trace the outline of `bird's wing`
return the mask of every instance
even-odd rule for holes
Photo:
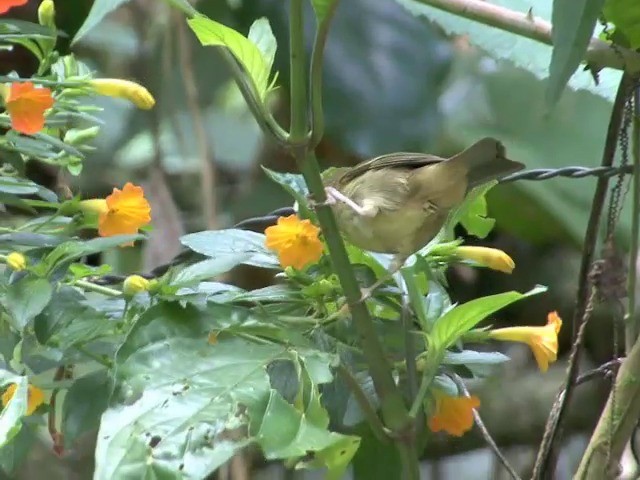
[[[342,182],[348,182],[358,177],[364,173],[374,170],[378,170],[388,168],[402,168],[415,169],[430,164],[435,164],[445,160],[438,156],[420,153],[399,152],[384,155],[362,162],[350,169],[342,178]]]

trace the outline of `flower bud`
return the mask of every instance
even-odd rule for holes
[[[18,252],[13,252],[6,256],[6,262],[9,267],[13,270],[18,272],[24,270],[27,265],[27,259],[22,253]]]
[[[141,85],[131,81],[119,79],[95,79],[88,82],[96,93],[107,96],[121,98],[128,100],[141,109],[147,110],[152,108],[155,104],[155,99],[147,89]]]
[[[89,215],[93,214],[97,214],[106,213],[108,209],[107,203],[105,199],[90,199],[86,200],[79,201],[79,207],[82,212]]]
[[[144,292],[149,290],[150,281],[139,275],[129,275],[125,280],[123,284],[123,293],[128,296],[133,296],[139,293]]]
[[[48,27],[55,28],[55,6],[53,0],[43,0],[38,9],[38,18],[40,25]]]
[[[71,129],[66,132],[64,138],[64,142],[70,145],[78,145],[86,143],[94,139],[98,134],[100,130],[100,126],[95,126],[82,129]]]
[[[511,274],[515,266],[515,264],[511,257],[501,250],[492,248],[471,246],[460,246],[455,249],[454,253],[459,258],[473,261],[483,266],[499,271]]]

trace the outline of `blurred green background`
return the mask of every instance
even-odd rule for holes
[[[399,150],[426,151],[446,157],[488,134],[505,142],[509,156],[531,168],[554,168],[571,165],[596,166],[600,162],[613,95],[620,74],[602,71],[597,86],[587,71],[576,74],[558,104],[549,109],[544,100],[550,48],[442,13],[409,0],[343,0],[338,8],[326,51],[324,82],[326,134],[317,151],[324,166],[352,164],[368,157]],[[260,164],[279,171],[295,171],[293,161],[260,131],[231,80],[226,65],[215,49],[200,47],[178,11],[171,11],[159,0],[126,1],[71,48],[69,42],[86,17],[93,3],[86,0],[56,1],[58,27],[68,35],[59,41],[63,52],[69,48],[102,77],[128,78],[146,85],[158,101],[155,110],[144,112],[123,101],[98,97],[104,126],[81,176],[68,179],[74,190],[86,197],[104,196],[128,180],[143,184],[152,204],[154,229],[144,250],[117,252],[119,257],[102,258],[122,273],[146,271],[171,259],[181,248],[178,237],[188,232],[228,227],[240,220],[290,204],[290,198],[261,172]],[[503,249],[514,258],[517,267],[512,276],[460,267],[450,269],[452,297],[460,302],[482,295],[513,289],[524,291],[539,283],[549,286],[549,293],[504,311],[495,323],[542,325],[548,311],[557,310],[565,320],[559,362],[545,375],[539,374],[526,347],[505,350],[514,360],[480,389],[482,412],[489,429],[516,465],[525,468],[532,464],[550,406],[563,377],[581,245],[596,180],[586,178],[514,183],[494,188],[489,197],[490,214],[497,219],[497,229],[486,239],[468,241]],[[287,3],[280,0],[201,0],[195,7],[212,18],[245,33],[256,18],[267,16],[279,44],[276,60],[280,86],[271,100],[276,117],[284,126],[288,123]],[[425,451],[425,478],[503,478],[491,454],[476,432],[459,439],[443,437]],[[605,398],[607,381],[581,386],[572,406],[558,478],[569,478]],[[18,476],[24,478],[76,479],[92,478],[92,447],[90,439],[60,459],[53,456],[45,434]],[[607,311],[598,312],[587,333],[588,358],[584,358],[583,369],[603,362],[612,357],[613,326]],[[222,473],[220,478],[286,478],[279,465],[266,465],[254,451]],[[16,70],[26,77],[34,72],[29,57],[20,51],[0,54],[3,74]],[[262,286],[271,279],[248,269],[240,269],[233,280],[244,287]],[[616,237],[624,250],[629,239],[630,211],[624,210]],[[11,11],[9,17],[35,20],[38,0]],[[393,472],[371,472],[356,459],[354,470],[359,478],[393,478]],[[525,13],[531,5],[522,0],[503,0],[494,2]],[[533,14],[549,19],[551,1],[535,1]],[[31,175],[45,182],[56,175],[35,165]],[[309,4],[306,17],[309,46],[315,22]],[[289,478],[317,478],[297,473]]]

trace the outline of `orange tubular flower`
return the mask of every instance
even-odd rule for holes
[[[6,101],[6,108],[10,116],[12,128],[17,131],[24,134],[29,135],[35,134],[44,128],[45,120],[44,114],[46,110],[52,107],[54,103],[50,88],[35,88],[34,84],[30,82],[23,83],[12,83]]]
[[[140,228],[150,223],[151,219],[151,206],[145,197],[143,188],[127,182],[122,190],[114,188],[113,193],[104,199],[93,199],[80,201],[80,209],[86,213],[98,214],[98,229],[99,235],[104,237],[137,233]]]
[[[548,314],[548,321],[546,325],[541,327],[532,327],[528,326],[503,328],[490,331],[489,337],[497,340],[522,342],[528,344],[533,353],[539,368],[543,372],[547,371],[550,363],[555,362],[557,358],[558,346],[558,334],[562,325],[562,320],[555,311]]]
[[[291,216],[278,218],[277,225],[268,227],[265,231],[267,248],[277,252],[282,267],[293,267],[297,269],[302,269],[308,264],[317,262],[320,258],[324,247],[318,237],[320,229],[312,224],[309,219],[301,220],[295,215],[289,215]]]
[[[471,429],[474,423],[473,410],[480,406],[480,401],[477,396],[461,397],[455,397],[449,396],[438,390],[434,391],[435,399],[435,409],[428,421],[429,429],[434,432],[444,431],[451,435],[459,437]]]
[[[28,387],[28,392],[27,415],[31,415],[40,405],[44,403],[44,392],[39,388],[29,384]],[[10,385],[2,395],[1,398],[2,404],[6,407],[10,401],[13,397],[17,389],[17,384],[14,383]]]
[[[25,5],[28,1],[29,0],[0,0],[0,14],[4,14],[5,13],[13,7]]]

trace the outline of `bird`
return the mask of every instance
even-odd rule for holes
[[[501,142],[486,136],[461,152],[449,158],[442,158],[432,154],[403,152],[387,154],[363,161],[355,166],[330,169],[322,175],[327,199],[323,203],[332,209],[341,232],[351,244],[365,250],[394,255],[387,271],[392,275],[402,267],[408,258],[432,240],[444,225],[451,210],[459,206],[473,188],[504,177],[524,168],[524,164],[507,159],[505,148]],[[387,280],[383,278],[368,289],[363,290],[363,299]]]

